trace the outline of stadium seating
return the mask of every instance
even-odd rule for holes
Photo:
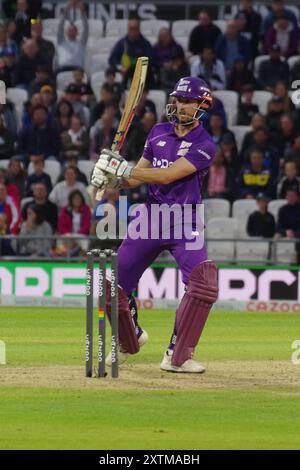
[[[199,24],[197,20],[177,20],[172,23],[172,33],[176,40],[180,37],[188,37],[193,29]]]
[[[234,91],[224,90],[215,90],[217,91],[213,91],[213,95],[221,100],[224,106],[227,116],[228,127],[229,126],[231,126],[236,125],[237,121],[238,98],[238,93]]]
[[[288,202],[284,199],[279,199],[270,201],[268,206],[268,210],[274,217],[276,221],[277,221],[279,209]]]
[[[249,215],[257,209],[256,200],[252,199],[239,199],[234,201],[232,205],[232,217],[238,220],[237,229],[237,234],[238,238],[244,238],[248,236],[247,233],[246,228]]]
[[[94,53],[96,54],[89,55],[86,62],[86,71],[90,77],[93,73],[106,70],[108,66],[108,62],[109,56],[105,53]]]
[[[105,72],[103,71],[98,71],[100,72],[95,72],[92,74],[90,84],[91,82],[91,87],[95,96],[97,101],[99,101],[100,95],[100,90],[102,85],[105,81]]]
[[[227,21],[225,20],[220,19],[218,20],[214,20],[213,23],[220,29],[223,34],[225,33],[227,25]]]
[[[85,160],[79,160],[78,163],[78,167],[80,171],[84,173],[86,177],[88,182],[90,181],[92,171],[94,167],[94,163],[93,161]]]
[[[7,99],[15,104],[15,106],[23,106],[24,104],[28,99],[28,93],[26,90],[19,88],[7,88],[6,93],[6,95]]]
[[[205,220],[204,218],[205,224],[210,220],[210,219],[218,217],[229,217],[230,215],[230,204],[228,200],[220,198],[209,198],[207,199],[203,199],[204,207],[204,214]]]
[[[220,217],[218,218],[213,218],[208,221],[206,231],[206,238],[211,240],[212,239],[219,239],[219,241],[207,241],[207,248],[209,257],[217,261],[230,261],[234,259],[235,251],[235,241],[226,241],[226,239],[234,239],[236,235],[236,230],[237,220],[227,217]]]
[[[9,159],[1,159],[0,162],[0,168],[2,168],[7,169],[10,161]]]
[[[257,56],[254,60],[254,65],[253,72],[256,79],[258,78],[259,72],[259,68],[262,62],[269,59],[270,58],[269,55],[259,55],[261,56]],[[281,61],[285,61],[285,58],[283,57],[281,57]]]
[[[252,130],[252,127],[250,126],[242,126],[238,125],[236,126],[230,126],[230,128],[229,128],[234,134],[236,140],[238,151],[240,151],[242,146],[243,140],[246,134]]]
[[[141,33],[148,38],[149,37],[157,37],[161,28],[166,27],[164,28],[169,28],[170,26],[170,22],[166,20],[162,20],[156,19],[154,20],[145,20],[141,21]]]
[[[166,99],[167,99],[166,94],[164,91],[160,90],[149,90],[148,97],[148,99],[153,101],[156,107],[157,114],[158,120],[161,120],[165,113]]]
[[[236,261],[238,262],[245,261],[261,263],[268,261],[269,251],[269,242],[265,241],[247,241],[248,242],[237,241],[235,246],[236,250]]]
[[[88,19],[89,29],[89,37],[93,39],[93,40],[97,40],[103,37],[104,27],[103,21],[98,19]],[[82,21],[80,20],[76,20],[75,23],[77,27],[80,34],[81,34],[82,28]]]
[[[50,18],[48,19],[44,19],[43,22],[43,35],[46,36],[55,36],[56,38],[57,34],[58,27],[60,20],[60,18]]]
[[[113,37],[118,39],[126,34],[128,21],[127,19],[116,19],[112,20],[108,20],[106,24],[106,36],[109,37]]]
[[[256,104],[259,108],[259,112],[262,114],[266,114],[267,110],[267,106],[272,97],[272,93],[268,91],[255,90],[253,94],[253,101],[252,99],[253,104]]]
[[[278,241],[275,245],[274,250],[275,248],[275,261],[280,264],[282,264],[287,263],[285,264],[295,263],[296,260],[296,256],[295,243],[285,240],[281,240],[283,241]]]

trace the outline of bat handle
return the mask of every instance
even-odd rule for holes
[[[95,196],[95,199],[98,201],[102,200],[105,190],[106,189],[98,189]]]

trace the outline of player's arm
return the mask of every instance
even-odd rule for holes
[[[143,182],[142,180],[132,177],[128,178],[122,178],[121,185],[122,188],[134,188],[139,186],[144,183]],[[135,167],[135,169],[140,169],[140,170],[144,169],[149,169],[151,166],[151,162],[143,157],[142,156]]]
[[[168,168],[148,168],[136,166],[132,171],[131,176],[134,180],[137,180],[143,183],[165,184],[169,184],[176,181],[188,176],[196,172],[197,171],[196,167],[185,158],[181,157]]]

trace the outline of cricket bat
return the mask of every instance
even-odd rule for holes
[[[128,131],[132,122],[138,104],[142,95],[145,84],[146,79],[149,60],[148,57],[139,57],[137,60],[134,73],[122,116],[116,133],[113,142],[111,146],[111,151],[119,152],[122,147]],[[96,196],[96,200],[101,200],[103,196],[104,190],[97,190]]]

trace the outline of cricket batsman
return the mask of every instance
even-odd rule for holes
[[[166,240],[163,233],[164,228],[159,228],[159,237],[151,237],[150,229],[159,225],[159,217],[153,217],[152,209],[154,205],[161,207],[177,205],[183,208],[187,206],[192,207],[192,214],[196,220],[196,205],[200,205],[203,181],[213,160],[215,152],[215,145],[211,137],[202,125],[201,118],[212,107],[212,94],[205,81],[195,77],[184,77],[178,81],[166,107],[167,122],[155,125],[150,132],[145,145],[144,152],[136,166],[131,166],[119,153],[103,149],[93,171],[91,183],[98,189],[109,187],[118,181],[122,187],[133,188],[148,182],[148,199],[141,207],[142,226],[148,225],[149,237],[138,238],[131,236],[134,219],[129,224],[127,234],[118,251],[119,289],[119,339],[120,345],[119,362],[124,362],[130,354],[135,354],[148,339],[148,334],[139,326],[137,307],[133,294],[143,273],[162,251],[167,250],[173,255],[180,269],[185,287],[185,293],[176,312],[174,328],[169,345],[159,367],[165,371],[181,373],[203,373],[206,369],[192,358],[212,306],[218,296],[217,268],[214,262],[207,259],[207,253],[204,243],[189,245],[191,238],[187,237],[186,230],[180,239],[171,236]],[[190,232],[195,241],[204,235],[191,228]],[[170,225],[184,224],[184,220],[176,217]],[[111,356],[107,355],[106,363],[111,366]],[[107,312],[110,317],[110,307],[108,299]]]

